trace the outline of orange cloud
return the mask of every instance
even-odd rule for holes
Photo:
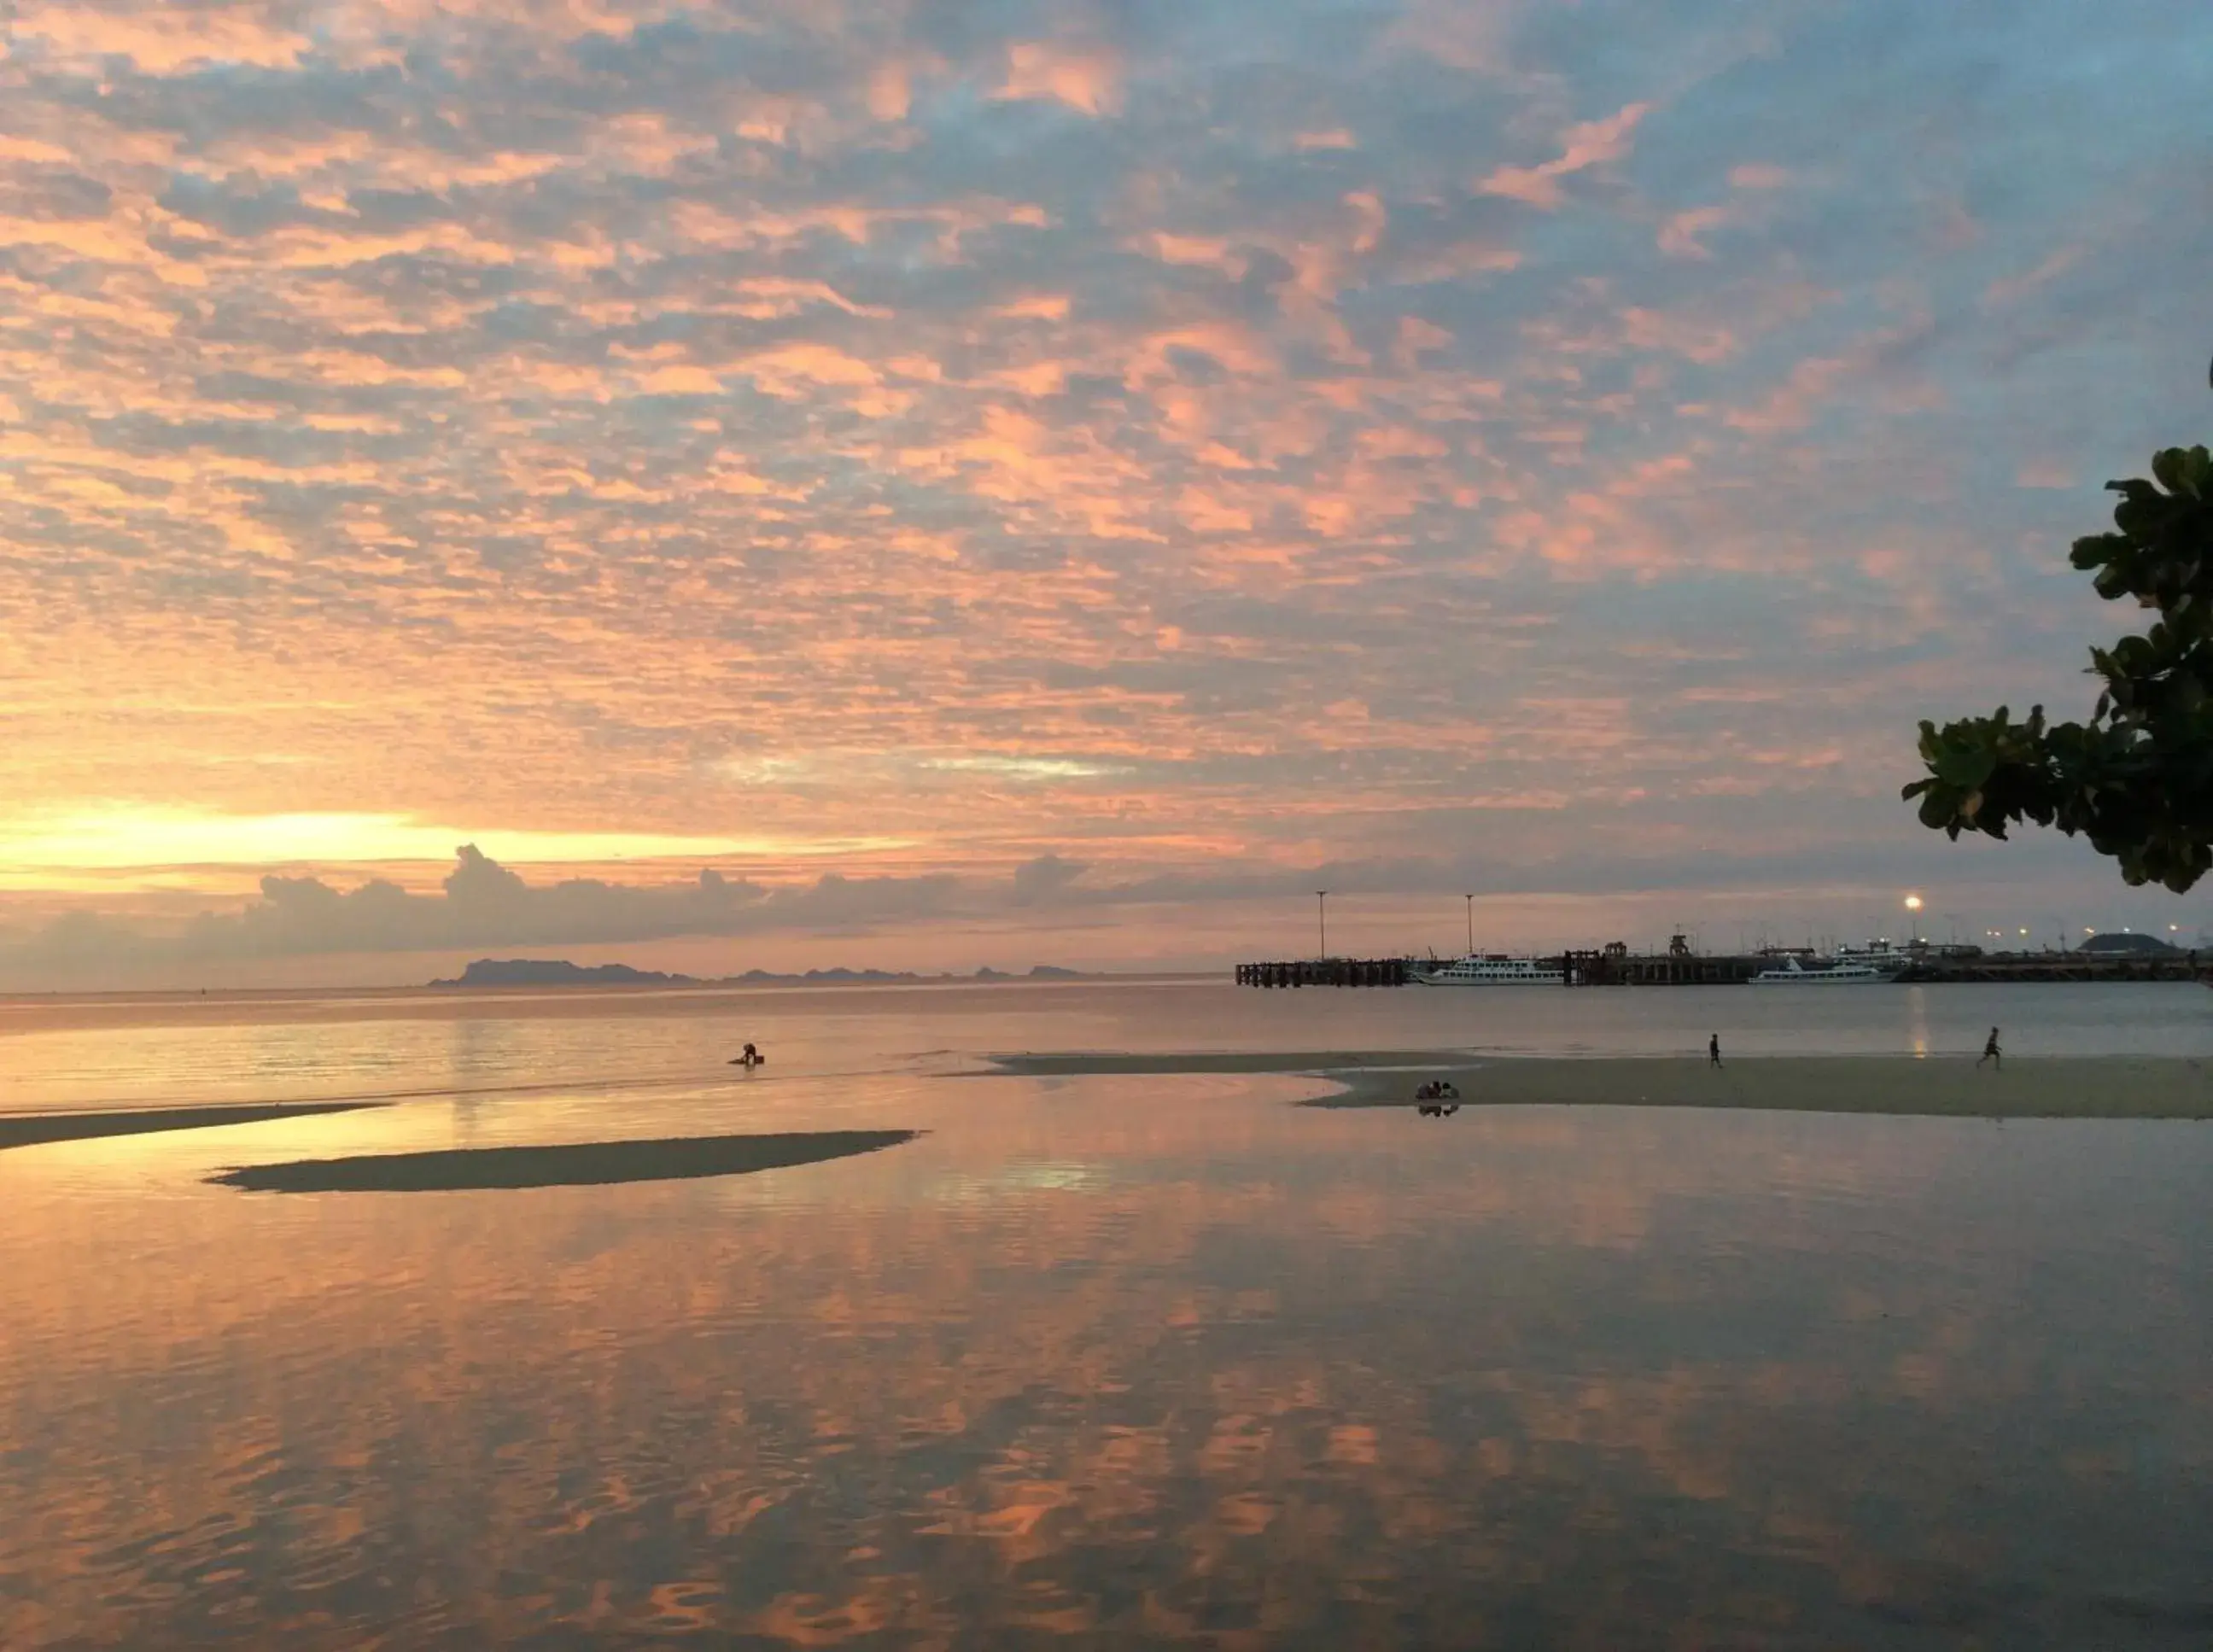
[[[64,57],[96,65],[100,59],[121,57],[145,73],[164,76],[210,64],[241,64],[269,70],[296,66],[309,43],[307,35],[269,20],[261,6],[219,4],[187,9],[156,6],[126,13],[100,9],[90,4],[71,4],[20,11],[10,22],[11,32],[21,40],[36,40]]]

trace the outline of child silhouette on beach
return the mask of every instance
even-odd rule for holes
[[[1723,1065],[1717,1033],[1710,1035],[1709,1050],[1710,1065],[1715,1068],[1720,1068]]]
[[[1992,1064],[1995,1069],[2002,1071],[2002,1054],[2000,1047],[1998,1027],[1993,1027],[1990,1030],[1982,1055],[1977,1064],[1978,1068],[1986,1062]]]

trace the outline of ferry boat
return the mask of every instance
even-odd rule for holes
[[[1893,975],[1925,961],[1930,948],[1928,942],[1900,944],[1880,936],[1860,945],[1847,943],[1837,947],[1835,961],[1840,965],[1850,965],[1891,972]]]
[[[1421,985],[1564,985],[1565,976],[1558,961],[1497,954],[1470,954],[1449,962],[1417,969],[1410,978]]]
[[[1802,966],[1795,955],[1786,955],[1781,966],[1759,971],[1749,978],[1752,984],[1880,984],[1896,980],[1899,972],[1856,961],[1838,961],[1810,968]]]

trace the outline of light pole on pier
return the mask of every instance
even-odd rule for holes
[[[1324,960],[1327,960],[1326,914],[1326,898],[1328,892],[1325,889],[1317,891],[1319,933],[1320,947],[1320,956]]]

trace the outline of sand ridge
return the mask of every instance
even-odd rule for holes
[[[592,1186],[739,1174],[816,1162],[869,1152],[911,1141],[919,1132],[908,1130],[874,1130],[680,1137],[417,1151],[235,1167],[208,1178],[210,1182],[252,1190],[287,1192],[456,1191]]]
[[[1463,1052],[1277,1052],[1005,1056],[992,1058],[999,1071],[1033,1076],[1304,1073],[1336,1081],[1341,1090],[1297,1105],[1326,1108],[1411,1106],[1418,1085],[1443,1078],[1458,1088],[1462,1106],[1651,1106],[1962,1117],[2213,1119],[2213,1063],[2189,1058],[2008,1058],[2001,1068],[1978,1065],[1973,1056],[1728,1057],[1717,1070],[1703,1056],[1554,1058],[1485,1056]]]

